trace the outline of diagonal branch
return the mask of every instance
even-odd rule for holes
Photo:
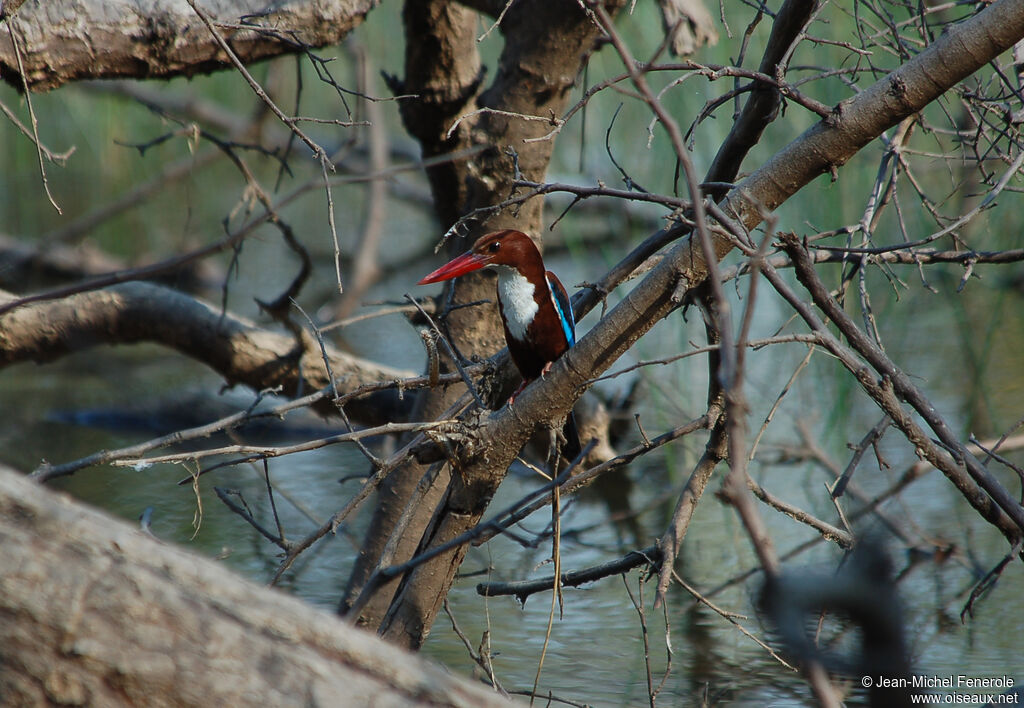
[[[145,282],[130,282],[57,300],[29,304],[0,314],[0,368],[26,361],[44,362],[100,344],[120,344],[151,341],[173,348],[215,369],[230,384],[246,384],[257,390],[280,387],[285,395],[295,396],[320,390],[328,384],[327,371],[315,342],[307,342],[299,349],[293,336],[267,330],[245,319],[226,314],[208,304],[171,289]],[[333,349],[329,352],[332,370],[347,374],[337,387],[340,393],[350,392],[362,384],[408,376],[408,372],[390,369]],[[382,415],[381,401],[358,403],[359,414]],[[325,398],[320,409],[331,411],[332,404]]]

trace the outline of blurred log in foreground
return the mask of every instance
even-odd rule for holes
[[[123,523],[36,485],[7,468],[0,468],[0,663],[0,702],[9,706],[54,704],[120,706],[272,705],[277,706],[377,705],[486,706],[509,705],[501,697],[387,644],[295,599],[239,578],[216,563],[161,543]]]

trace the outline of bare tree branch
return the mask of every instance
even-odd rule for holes
[[[61,0],[57,2],[35,2],[21,8],[14,19],[25,44],[25,79],[31,91],[49,90],[74,80],[105,78],[145,78],[190,75],[227,67],[231,63],[194,13],[185,4],[163,0],[144,7],[130,0]],[[242,2],[212,0],[203,4],[206,12],[218,21],[241,22],[252,29],[231,29],[230,46],[246,64],[261,59],[339,43],[375,4],[369,0],[346,0],[326,4],[303,0],[290,0],[272,5],[273,11],[262,0]],[[0,37],[0,77],[18,87],[17,63],[9,36]]]
[[[317,343],[309,341],[299,350],[294,336],[268,331],[247,320],[224,314],[207,304],[176,291],[148,283],[130,282],[57,300],[30,304],[0,315],[0,367],[27,361],[43,362],[101,344],[120,344],[150,341],[165,345],[205,363],[223,376],[230,385],[245,384],[259,390],[280,386],[285,395],[298,396],[324,388],[329,382]],[[342,394],[366,383],[407,377],[410,373],[384,367],[336,350],[330,352],[332,370],[346,377],[335,383]]]

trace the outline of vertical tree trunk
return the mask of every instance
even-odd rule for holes
[[[482,70],[476,47],[477,13],[449,0],[407,1],[402,12],[406,42],[405,80],[391,82],[395,92],[419,97],[401,102],[403,120],[408,131],[420,141],[425,158],[466,147],[466,141],[459,136],[448,139],[445,134],[458,117],[470,108],[479,90]],[[382,559],[389,541],[394,545],[394,554],[382,563],[401,562],[412,557],[449,481],[448,466],[442,467],[400,537],[392,539],[398,522],[428,468],[411,460],[392,472],[380,486],[377,504],[341,604],[340,613],[347,614]],[[488,356],[504,346],[501,330],[494,327],[493,306],[458,310],[447,321],[458,350]],[[436,210],[442,223],[450,225],[456,220],[465,201],[465,162],[454,162],[433,167],[428,170]],[[356,623],[375,630],[383,618],[400,580],[396,579],[378,588],[372,597],[362,604]],[[459,396],[463,387],[456,386],[419,395],[411,418],[424,421],[438,417]],[[462,278],[453,294],[454,304],[489,299],[484,278]],[[453,240],[449,251],[461,249],[461,242]],[[450,360],[442,359],[443,368],[453,370]]]
[[[483,147],[482,151],[465,161],[431,169],[430,176],[436,210],[445,228],[475,209],[496,205],[511,196],[517,171],[528,180],[544,180],[554,146],[554,139],[525,143],[550,132],[555,124],[508,115],[553,118],[564,114],[572,86],[595,47],[600,32],[581,7],[574,4],[527,0],[511,5],[500,27],[505,43],[493,84],[477,98],[481,68],[475,49],[478,27],[473,14],[450,2],[435,0],[426,3],[408,2],[404,13],[407,44],[406,80],[400,88],[425,98],[403,103],[403,119],[408,130],[420,140],[425,156],[460,148]],[[378,626],[381,609],[393,605],[382,631],[386,637],[404,646],[417,647],[424,641],[461,561],[461,554],[446,571],[402,590],[397,611],[392,599],[397,586],[392,582],[364,607],[359,622]],[[506,346],[496,309],[492,275],[478,272],[449,284],[445,295],[453,306],[488,299],[489,305],[451,310],[444,317],[453,343],[465,355],[489,356]],[[514,211],[504,210],[469,223],[463,240],[453,239],[449,251],[460,252],[482,232],[514,227],[539,240],[543,202],[535,198]],[[394,473],[374,520],[374,546],[379,546],[381,533],[402,509],[424,470],[412,464]],[[450,477],[442,472],[432,493],[406,530],[392,562],[403,562],[430,539],[424,536],[434,518],[442,484],[447,485]],[[457,391],[455,387],[447,391],[427,393],[419,415],[436,415],[446,408]],[[361,557],[358,580],[349,587],[348,601],[379,559],[366,547]],[[447,133],[458,118],[476,108],[488,109],[461,122],[449,138]],[[486,508],[491,492],[482,492],[478,499],[463,501]],[[468,487],[457,483],[461,495]]]

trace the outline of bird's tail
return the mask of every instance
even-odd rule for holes
[[[574,412],[570,410],[563,428],[563,435],[566,441],[562,452],[562,456],[571,463],[580,453],[582,448]]]

